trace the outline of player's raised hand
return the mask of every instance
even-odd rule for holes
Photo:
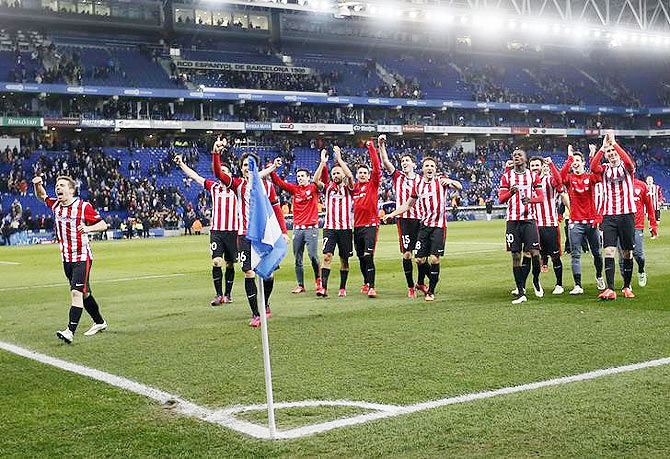
[[[32,183],[35,185],[42,184],[43,182],[43,180],[41,176],[35,176],[34,178],[33,176]]]
[[[340,159],[341,157],[341,150],[339,146],[335,145],[333,148],[334,155],[336,159]]]
[[[183,160],[182,155],[176,155],[173,160],[177,166],[180,166],[184,164]]]
[[[384,134],[382,134],[378,136],[378,141],[379,145],[385,145],[386,143],[386,135]]]
[[[327,163],[328,159],[328,152],[326,149],[322,149],[320,158],[322,163]]]
[[[273,167],[274,165],[275,169],[281,167],[283,163],[282,159],[278,157],[277,159],[276,157],[273,163]]]
[[[213,149],[213,153],[218,154],[220,154],[227,145],[227,140],[226,138],[222,136],[218,136],[216,141],[214,144]]]
[[[545,157],[543,160],[544,164],[549,165],[553,162],[551,157]]]
[[[597,149],[596,145],[592,144],[589,144],[589,156],[593,156],[596,154],[597,150]]]
[[[514,165],[513,160],[510,159],[506,161],[505,166],[506,169],[512,169]]]
[[[573,157],[574,155],[573,147],[570,143],[567,148],[567,151],[568,157]]]

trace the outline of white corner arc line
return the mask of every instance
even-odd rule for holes
[[[105,283],[125,282],[130,281],[154,279],[167,278],[182,276],[186,275],[182,273],[174,273],[176,274],[158,275],[151,275],[134,277],[120,278],[116,279],[98,280],[95,281],[96,284]],[[69,284],[65,283],[54,283],[50,284],[44,284],[32,286],[26,286],[12,287],[0,288],[0,291],[31,290],[34,289],[42,288],[61,287],[65,287]]]
[[[18,262],[4,261],[0,261],[0,265],[19,265],[22,264]]]
[[[276,408],[328,406],[350,406],[372,410],[374,412],[277,432],[276,439],[296,439],[335,429],[369,422],[375,420],[399,416],[455,404],[464,403],[543,388],[555,386],[666,365],[670,364],[670,357],[616,367],[595,370],[579,374],[519,385],[402,406],[381,404],[361,401],[335,400],[311,400],[277,403]],[[235,431],[260,439],[271,439],[269,428],[239,419],[233,416],[237,413],[266,409],[264,404],[237,406],[220,410],[214,410],[197,405],[180,397],[126,378],[38,353],[12,344],[0,341],[0,349],[58,368],[91,378],[134,393],[145,396],[164,404],[170,402],[174,403],[175,411],[187,416],[223,426]]]

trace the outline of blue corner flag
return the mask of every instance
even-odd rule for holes
[[[282,235],[281,227],[273,210],[264,186],[258,172],[257,165],[253,158],[249,158],[250,193],[249,198],[249,218],[246,238],[251,242],[251,268],[262,278],[266,280],[270,278],[288,252],[288,247]]]

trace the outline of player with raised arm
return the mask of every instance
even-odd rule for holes
[[[319,223],[318,214],[319,192],[317,185],[311,182],[310,172],[306,169],[300,169],[296,170],[297,185],[291,184],[281,179],[275,170],[283,164],[281,158],[276,158],[270,167],[272,171],[271,176],[273,183],[292,195],[293,219],[292,244],[295,261],[295,269],[297,285],[291,293],[305,293],[303,258],[304,248],[307,247],[309,257],[313,268],[317,295],[322,296],[322,289],[320,275],[320,263],[318,251],[318,227]]]
[[[555,287],[552,294],[558,295],[564,292],[562,281],[561,243],[556,202],[563,187],[560,173],[551,158],[532,157],[529,162],[529,167],[532,172],[540,177],[543,194],[543,201],[534,205],[534,213],[539,235],[541,256],[551,258],[556,280]]]
[[[349,271],[349,260],[353,255],[353,189],[353,174],[341,157],[341,149],[337,146],[333,146],[335,163],[330,172],[331,177],[329,179],[327,166],[328,156],[326,150],[322,150],[320,163],[314,175],[314,180],[319,190],[324,193],[326,214],[323,230],[323,250],[324,258],[321,270],[322,290],[319,295],[326,298],[332,259],[337,246],[340,258],[340,284],[338,297],[347,297],[346,287]]]
[[[405,215],[409,209],[416,205],[418,212],[422,217],[416,245],[416,259],[420,275],[424,274],[429,276],[429,285],[425,295],[425,301],[430,302],[435,301],[435,292],[440,272],[440,258],[444,255],[447,227],[446,209],[449,202],[449,196],[447,190],[451,188],[462,190],[460,182],[437,174],[437,161],[430,157],[423,157],[422,168],[423,175],[419,181],[414,184],[408,199],[393,212],[385,216],[384,220],[388,222],[399,215]]]
[[[648,191],[655,213],[656,223],[660,222],[661,216],[661,208],[663,201],[663,195],[662,190],[660,186],[654,183],[654,178],[651,176],[646,176],[646,182]],[[656,238],[652,234],[652,239]]]
[[[375,280],[376,272],[374,258],[379,226],[378,204],[381,173],[381,166],[379,156],[373,141],[368,141],[367,145],[371,160],[372,168],[362,163],[356,167],[356,182],[354,186],[353,203],[354,225],[354,244],[357,256],[359,260],[364,282],[360,292],[371,298],[376,298]]]
[[[184,163],[180,154],[174,157],[175,163],[186,175],[208,191],[211,195],[212,203],[212,213],[210,235],[210,249],[212,260],[212,277],[216,294],[215,298],[211,300],[210,305],[217,306],[226,303],[232,303],[232,291],[234,280],[234,264],[237,260],[237,236],[239,225],[236,195],[234,191],[219,182],[205,179]],[[226,264],[225,277],[225,293],[222,287],[223,274],[222,267],[224,260]],[[223,164],[222,168],[224,173],[230,175],[230,166]]]
[[[419,288],[424,294],[428,291],[426,285],[415,285],[413,275],[413,266],[412,259],[418,238],[419,230],[421,223],[418,206],[411,206],[405,213],[401,214],[397,220],[398,234],[404,272],[408,288],[408,297],[412,299],[416,298],[416,289]],[[414,185],[420,181],[421,177],[415,172],[416,166],[416,161],[413,155],[406,153],[401,155],[400,160],[401,171],[397,169],[389,160],[385,135],[380,135],[378,141],[382,164],[386,170],[393,178],[393,187],[396,203],[396,209],[400,208],[410,198]]]
[[[255,281],[255,274],[251,267],[251,243],[246,237],[249,214],[249,206],[251,185],[249,179],[249,158],[253,158],[260,165],[260,159],[252,153],[244,153],[240,160],[243,178],[234,178],[221,168],[220,157],[221,152],[226,148],[228,144],[225,138],[220,137],[213,146],[212,159],[213,169],[217,177],[224,185],[235,191],[237,198],[240,222],[237,243],[239,254],[239,261],[245,276],[245,289],[252,314],[252,318],[249,325],[256,328],[260,327],[260,316],[258,308],[257,288]],[[288,239],[285,222],[274,187],[267,181],[263,180],[265,189],[287,243]],[[268,280],[264,280],[265,306],[266,313],[269,317],[271,313],[269,300],[274,284],[274,276]],[[269,169],[265,169],[258,174],[263,178],[271,173]]]
[[[512,153],[512,168],[505,171],[502,176],[498,197],[500,204],[507,203],[506,221],[507,220],[505,237],[507,246],[512,255],[514,277],[516,286],[517,298],[512,301],[513,305],[528,301],[524,291],[529,272],[522,267],[522,256],[524,252],[529,253],[531,258],[534,290],[537,297],[543,297],[543,291],[539,281],[540,268],[539,237],[533,209],[533,204],[541,203],[544,198],[540,178],[531,172],[527,167],[527,157],[525,151],[517,148]]]
[[[652,194],[649,190],[648,185],[640,179],[634,179],[633,183],[634,199],[636,207],[635,218],[635,239],[633,251],[633,257],[638,266],[638,286],[645,287],[647,283],[647,278],[645,270],[644,237],[645,221],[645,212],[649,221],[650,230],[653,238],[658,236],[658,227]],[[621,247],[618,245],[620,271],[623,272],[623,259]]]
[[[48,196],[40,176],[36,176],[32,180],[36,196],[50,207],[54,215],[55,230],[58,241],[65,274],[69,282],[71,297],[71,303],[68,326],[63,330],[55,332],[58,338],[69,344],[73,342],[75,332],[81,317],[84,308],[94,321],[94,325],[83,334],[87,336],[91,336],[107,328],[107,323],[101,315],[99,310],[99,306],[91,293],[90,284],[90,271],[92,263],[92,253],[89,241],[89,234],[106,231],[108,226],[91,204],[75,196],[76,184],[70,176],[59,176],[56,180],[55,190],[56,198]]]
[[[573,295],[583,294],[581,265],[582,243],[585,238],[593,257],[596,274],[596,283],[599,290],[605,290],[605,283],[602,275],[603,263],[600,251],[600,236],[598,230],[598,226],[602,218],[596,209],[594,192],[595,186],[600,179],[599,174],[585,172],[585,161],[582,153],[573,149],[572,145],[568,145],[567,153],[568,157],[561,170],[561,178],[568,191],[570,204],[569,238],[570,242],[571,264],[574,282],[574,287],[569,293]],[[595,146],[589,145],[590,150],[595,151]]]
[[[635,170],[635,164],[628,154],[616,142],[613,130],[608,130],[605,134],[602,147],[593,157],[590,162],[590,167],[593,172],[599,174],[605,187],[604,211],[601,227],[603,234],[605,273],[608,288],[599,295],[600,300],[616,300],[616,294],[614,290],[615,266],[616,243],[620,244],[623,261],[622,275],[624,282],[622,292],[625,298],[635,298],[631,285],[633,266],[633,252],[635,240],[635,222],[636,204],[634,198],[633,178]],[[604,155],[608,163],[601,164]]]

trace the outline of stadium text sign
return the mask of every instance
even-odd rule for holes
[[[0,118],[2,126],[11,127],[42,127],[42,118],[22,117],[3,117]]]
[[[272,65],[250,64],[241,63],[221,62],[199,61],[182,60],[175,63],[179,68],[190,69],[217,70],[231,71],[248,72],[276,73],[293,74],[302,74],[304,75],[312,73],[312,69],[304,67],[289,67],[281,65]]]

